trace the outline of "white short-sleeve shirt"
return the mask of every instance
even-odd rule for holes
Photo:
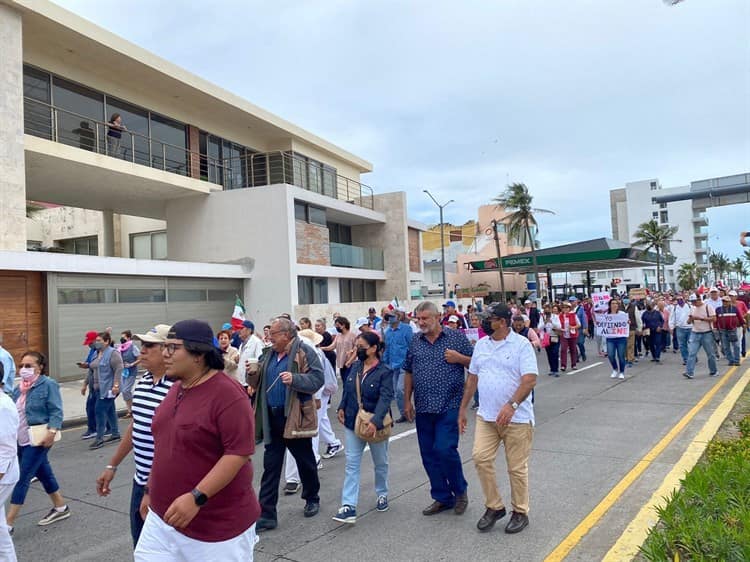
[[[481,419],[490,422],[494,422],[503,406],[510,401],[521,383],[521,376],[528,374],[538,375],[537,357],[529,340],[512,331],[505,339],[497,341],[488,336],[479,340],[474,349],[469,369],[470,373],[478,376],[478,391],[480,396],[478,414]],[[534,423],[534,413],[530,395],[520,405],[512,419],[512,423]]]
[[[16,406],[12,399],[0,390],[0,473],[5,474],[0,481],[0,485],[13,485],[19,480],[19,469],[17,455],[17,437],[19,422],[19,418]]]

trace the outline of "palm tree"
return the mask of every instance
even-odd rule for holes
[[[732,271],[737,274],[738,278],[738,285],[742,283],[747,275],[748,271],[742,258],[738,257],[733,261],[731,263]]]
[[[686,290],[693,290],[698,286],[699,269],[697,264],[693,263],[684,263],[680,265],[677,274],[677,280],[681,289]]]
[[[750,263],[750,249],[745,249],[742,257],[749,265]]]
[[[502,193],[492,200],[497,206],[502,207],[507,212],[512,212],[504,218],[508,225],[508,238],[520,240],[523,246],[530,246],[532,255],[537,297],[541,297],[541,291],[536,252],[537,247],[535,243],[538,226],[534,213],[545,213],[554,214],[553,211],[532,207],[533,197],[524,183],[513,183],[508,185]],[[536,228],[533,234],[531,226]]]
[[[655,219],[640,224],[634,235],[634,245],[639,246],[643,248],[642,254],[646,254],[650,250],[654,249],[656,256],[657,291],[661,293],[661,274],[660,270],[662,253],[668,251],[669,242],[674,241],[673,236],[677,233],[679,226],[671,227],[667,225],[659,225]]]

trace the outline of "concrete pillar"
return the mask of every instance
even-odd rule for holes
[[[26,198],[24,152],[22,36],[22,19],[20,13],[0,2],[0,73],[0,250],[25,251],[27,242],[25,209]]]
[[[114,257],[114,214],[112,210],[104,210],[102,213],[102,238],[100,242],[101,246],[99,252],[99,256]]]

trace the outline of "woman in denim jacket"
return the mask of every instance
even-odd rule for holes
[[[53,508],[38,523],[41,527],[70,517],[70,510],[59,490],[59,486],[48,460],[48,453],[54,442],[55,435],[61,430],[63,415],[62,400],[58,383],[44,374],[47,359],[40,353],[35,351],[27,351],[22,357],[18,371],[21,377],[21,384],[14,389],[13,396],[19,416],[18,443],[18,452],[20,468],[20,475],[12,493],[10,507],[7,514],[7,524],[12,529],[15,520],[25,500],[32,478],[36,476],[53,503]],[[47,432],[39,446],[32,445],[29,434],[29,427],[38,425],[47,425]]]
[[[356,508],[358,500],[361,460],[364,449],[367,443],[358,437],[354,430],[357,413],[359,409],[356,386],[356,380],[360,379],[362,405],[366,411],[374,413],[369,428],[373,434],[378,430],[383,429],[383,421],[393,399],[393,373],[388,366],[380,361],[383,347],[383,343],[375,332],[363,332],[356,339],[357,360],[352,366],[349,377],[345,380],[342,399],[338,408],[338,419],[345,427],[345,441],[346,462],[345,477],[342,493],[341,507],[333,518],[336,521],[352,524],[356,522]],[[377,496],[377,510],[383,512],[388,510],[388,439],[380,442],[369,444],[374,466],[375,478],[375,489]]]

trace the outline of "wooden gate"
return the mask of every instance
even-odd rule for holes
[[[34,272],[20,272],[0,270],[0,343],[13,357],[17,363],[20,359],[22,353],[30,348],[47,354],[47,333],[44,279],[42,273]]]

